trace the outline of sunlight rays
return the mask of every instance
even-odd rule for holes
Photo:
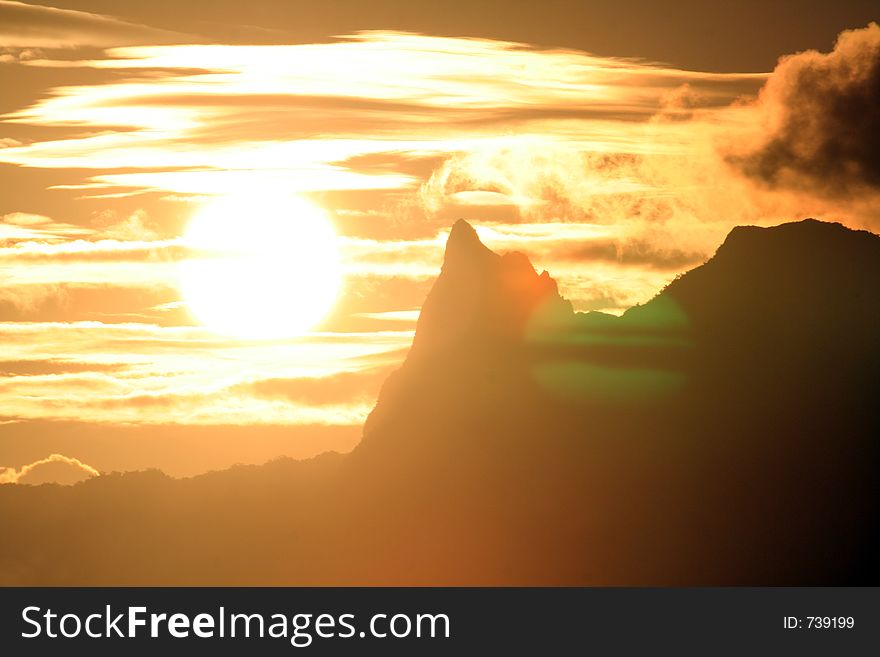
[[[201,255],[184,260],[180,266],[181,291],[193,314],[209,329],[242,338],[273,338],[300,335],[323,318],[336,302],[342,282],[336,236],[326,217],[318,208],[289,195],[274,194],[262,188],[251,188],[248,193],[222,197],[198,211],[187,227],[183,242],[193,251],[200,251]]]

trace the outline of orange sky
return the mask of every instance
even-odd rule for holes
[[[335,24],[314,5],[298,22],[277,3],[249,3],[247,22],[231,3],[212,3],[212,22],[197,18],[198,3],[100,3],[57,3],[58,9],[1,1],[0,6],[0,75],[6,89],[0,110],[0,333],[0,463],[17,467],[47,456],[45,439],[29,451],[27,423],[70,422],[90,424],[96,432],[127,426],[346,426],[352,431],[331,447],[350,446],[388,369],[400,361],[411,340],[418,308],[441,262],[445,236],[454,218],[467,217],[491,249],[525,251],[538,269],[549,269],[577,310],[622,311],[651,297],[677,274],[706,259],[733,225],[815,216],[876,229],[877,196],[871,182],[842,194],[813,185],[794,159],[777,172],[765,156],[785,133],[793,98],[787,84],[817,66],[833,71],[878,47],[880,30],[857,2],[825,22],[793,23],[789,33],[737,56],[706,50],[704,30],[715,29],[717,40],[733,39],[712,17],[694,17],[690,49],[661,36],[636,44],[636,28],[574,39],[561,4],[551,2],[558,39],[549,39],[546,26],[528,31],[530,5],[499,22],[473,16],[468,30],[428,12],[419,20],[394,12],[393,3],[379,3],[370,17],[354,13]],[[199,325],[181,294],[180,267],[194,256],[183,234],[199,210],[230,194],[259,200],[278,191],[295,194],[325,212],[336,233],[344,283],[333,309],[310,333],[271,340],[242,340]],[[173,470],[174,457],[153,453],[125,460],[116,452],[66,443],[62,431],[50,448],[103,469],[157,465]],[[258,292],[267,304],[290,304],[297,295],[290,281],[268,279]],[[828,53],[842,27],[863,28],[842,38],[831,55],[801,54],[773,70],[776,56],[813,46]],[[250,436],[229,459],[246,461],[266,458],[266,449],[249,448]],[[199,461],[190,457],[177,473],[198,472]],[[599,15],[566,8],[586,25]],[[294,431],[287,453],[306,453]],[[606,6],[600,14],[608,26],[621,25]],[[241,216],[242,236],[254,224]]]

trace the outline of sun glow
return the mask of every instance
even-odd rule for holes
[[[247,197],[223,197],[202,208],[192,219],[184,236],[184,244],[193,252],[180,266],[180,283],[183,296],[190,310],[197,320],[213,331],[242,338],[275,338],[292,337],[306,332],[325,316],[336,300],[342,279],[336,235],[322,210],[296,197],[270,194],[255,194]]]

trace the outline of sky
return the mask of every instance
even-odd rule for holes
[[[0,1],[0,345],[0,479],[16,480],[36,462],[68,463],[86,472],[157,467],[178,476],[284,454],[307,456],[326,449],[351,449],[384,377],[401,361],[412,339],[419,308],[441,264],[445,239],[454,220],[465,217],[492,250],[525,252],[539,271],[548,270],[576,310],[618,313],[649,299],[677,275],[707,260],[733,226],[817,217],[877,231],[880,181],[880,29],[873,3],[738,2],[707,8],[704,2],[482,2],[61,2],[44,5]],[[187,267],[205,257],[187,230],[219,204],[236,208],[226,246],[253,245],[256,263],[266,254],[300,268],[240,278],[217,292],[224,311],[275,322],[280,309],[301,308],[305,288],[319,289],[331,307],[297,335],[231,336],[194,312],[194,299],[185,295]],[[299,253],[260,217],[289,221],[280,194],[304,202],[332,226],[338,262],[338,294],[324,260]]]

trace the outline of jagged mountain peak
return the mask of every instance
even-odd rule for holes
[[[459,268],[466,269],[483,266],[487,263],[497,259],[497,255],[482,243],[475,229],[465,219],[458,219],[452,227],[447,241],[444,258],[443,270],[447,271]]]
[[[538,274],[525,254],[514,252],[499,255],[483,244],[474,228],[466,220],[460,219],[452,226],[447,243],[442,271],[424,303],[418,324],[413,349],[415,353],[475,340],[515,340],[521,337],[526,324],[538,307],[549,307],[569,314],[573,312],[570,304],[559,296],[556,283],[546,272]]]

